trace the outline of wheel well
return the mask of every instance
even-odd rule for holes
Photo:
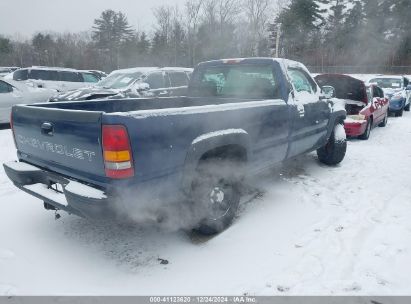
[[[246,162],[247,160],[247,152],[245,148],[239,145],[226,145],[224,146],[218,147],[208,151],[201,156],[200,161],[200,162],[211,158],[227,159],[240,161],[241,162]]]

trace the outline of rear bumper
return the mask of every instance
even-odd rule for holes
[[[51,205],[59,210],[63,210],[69,213],[88,218],[99,219],[113,217],[114,213],[111,204],[113,197],[109,198],[104,191],[96,187],[87,185],[71,180],[49,171],[44,170],[35,166],[20,162],[10,162],[3,165],[7,175],[14,185],[23,191],[32,195]],[[61,185],[61,191],[59,192],[53,189],[54,185]]]
[[[359,121],[357,122],[346,122],[345,121],[344,126],[347,136],[353,137],[357,136],[360,136],[365,133],[367,125],[367,121]]]

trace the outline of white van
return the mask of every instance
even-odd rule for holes
[[[82,72],[74,69],[47,67],[32,67],[30,68],[25,68],[19,69],[4,77],[6,79],[11,79],[15,81],[26,81],[34,83],[38,87],[52,89],[62,92],[87,87],[96,83],[100,80],[91,74],[86,78],[84,77]]]

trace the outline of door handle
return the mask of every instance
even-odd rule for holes
[[[53,134],[53,128],[54,130],[53,124],[52,124],[48,122],[44,122],[41,126],[41,133],[45,135],[52,136]]]

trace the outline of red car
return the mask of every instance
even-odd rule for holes
[[[382,89],[376,85],[366,85],[364,81],[352,77],[347,75],[335,74],[323,74],[315,77],[320,86],[332,86],[335,90],[335,97],[344,100],[347,113],[347,118],[345,121],[345,128],[347,136],[352,137],[358,137],[365,140],[369,138],[372,128],[376,126],[385,127],[387,123],[388,118],[389,100],[385,97]]]

